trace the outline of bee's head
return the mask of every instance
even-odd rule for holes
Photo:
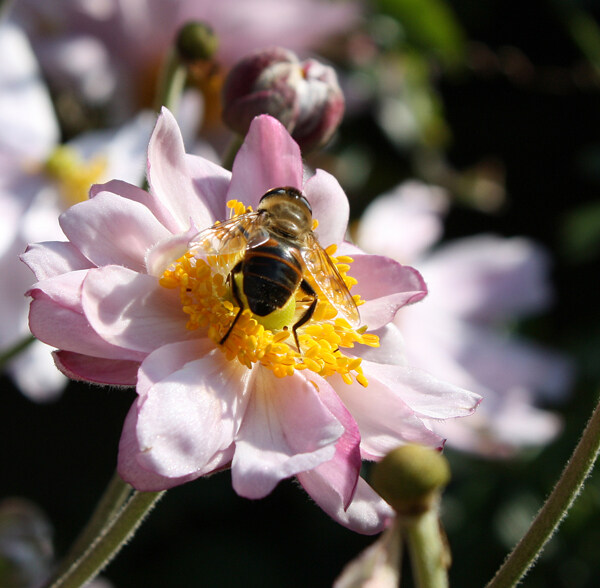
[[[298,189],[291,187],[281,187],[270,190],[263,195],[259,203],[257,210],[266,212],[272,220],[273,227],[285,236],[296,237],[311,230],[312,226],[312,209],[307,199]]]

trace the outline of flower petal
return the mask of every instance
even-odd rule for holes
[[[89,259],[98,266],[117,264],[139,271],[145,272],[145,258],[147,250],[159,240],[168,236],[169,232],[154,216],[149,209],[138,203],[108,192],[103,192],[96,195],[93,199],[77,204],[61,215],[60,224],[68,239]]]
[[[176,478],[194,473],[210,473],[206,466],[214,461],[216,456],[230,447],[240,423],[245,401],[245,391],[251,372],[239,363],[228,361],[223,353],[215,348],[212,353],[187,363],[153,384],[138,404],[137,434],[140,451],[138,462],[145,468],[164,476]],[[153,370],[150,364],[163,359],[164,355],[160,350],[155,354],[150,354],[143,364],[145,370]]]
[[[25,252],[21,255],[21,259],[34,273],[37,280],[39,281],[72,271],[87,269],[93,267],[92,263],[80,253],[80,251],[69,242],[51,241],[52,242],[35,243],[28,246]]]
[[[164,476],[145,468],[139,463],[138,458],[141,452],[137,436],[138,411],[139,397],[133,404],[126,417],[119,444],[119,448],[117,470],[122,479],[140,491],[158,491],[165,490],[195,479],[201,475],[200,473],[193,473],[179,478]]]
[[[379,459],[399,445],[407,443],[418,443],[440,448],[443,444],[443,439],[431,431],[425,424],[403,400],[398,393],[374,378],[370,379],[368,372],[364,370],[369,383],[367,390],[357,383],[346,384],[336,375],[329,379],[340,397],[358,424],[361,435],[361,451],[364,459]]]
[[[234,489],[239,495],[249,498],[261,498],[270,493],[279,481],[303,471],[309,470],[334,457],[337,441],[344,432],[343,427],[323,402],[313,384],[299,374],[285,378],[285,385],[266,368],[255,369],[255,379],[252,393],[241,428],[236,439],[236,449],[232,464],[232,481]]]
[[[336,450],[334,458],[309,471],[297,474],[297,478],[312,498],[326,511],[332,510],[337,511],[338,508],[346,509],[353,498],[361,467],[360,444],[360,435],[357,424],[344,406],[335,392],[324,379],[319,378],[318,383],[320,398],[332,413],[344,427],[344,432],[336,444]],[[327,504],[329,508],[325,508],[323,504]]]
[[[256,209],[259,201],[263,194],[273,188],[290,186],[301,190],[303,181],[303,169],[300,151],[298,146],[281,123],[268,115],[261,115],[254,118],[247,135],[234,161],[232,177],[226,198],[240,200]]]
[[[37,283],[27,294],[33,298],[30,308],[29,322],[32,333],[39,339],[52,347],[98,357],[117,359],[142,360],[142,354],[110,344],[93,330],[83,313],[81,302],[81,286],[90,270],[80,270],[57,276]]]
[[[109,192],[117,195],[132,201],[137,202],[145,206],[150,210],[157,220],[170,231],[174,233],[178,232],[180,228],[179,224],[170,211],[157,196],[150,192],[146,191],[136,186],[120,180],[112,180],[102,184],[96,184],[91,187],[89,195],[90,199],[103,192]]]
[[[427,288],[421,274],[412,267],[404,266],[393,260],[383,256],[354,254],[350,274],[359,281],[352,289],[352,294],[359,294],[366,301],[359,309],[362,323],[367,324],[370,330],[375,330],[390,322],[401,307],[421,300],[427,294]]]
[[[74,380],[81,380],[101,384],[121,386],[135,386],[140,362],[136,361],[100,358],[67,351],[55,351],[53,354],[56,365],[63,374]]]
[[[424,417],[435,419],[444,419],[467,416],[473,412],[481,401],[481,396],[438,379],[426,372],[410,366],[394,365],[387,365],[363,360],[361,365],[366,376],[369,381],[369,391],[373,382],[377,381],[391,390],[416,413]]]
[[[83,310],[92,328],[109,343],[144,353],[148,353],[166,344],[196,337],[194,333],[186,329],[186,315],[182,312],[178,293],[160,286],[156,278],[118,266],[107,266],[102,268],[90,270],[83,284],[81,297]]]
[[[159,116],[148,147],[148,180],[152,191],[157,199],[168,209],[178,225],[178,232],[186,230],[189,226],[192,217],[200,227],[209,227],[213,222],[213,216],[208,206],[196,192],[189,173],[187,159],[180,130],[175,119],[169,110],[163,107]]]
[[[350,211],[348,199],[336,178],[323,170],[317,169],[315,174],[304,184],[304,192],[311,205],[313,216],[319,223],[315,232],[321,246],[326,247],[332,244],[338,244],[342,242],[346,233]]]

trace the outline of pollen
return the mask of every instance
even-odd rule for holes
[[[97,156],[85,162],[73,148],[66,146],[58,146],[51,154],[45,164],[45,171],[57,183],[67,205],[72,205],[85,200],[92,185],[99,182],[106,175],[107,163],[106,158],[102,156]]]
[[[317,305],[311,319],[297,331],[300,350],[296,345],[291,329],[298,319],[296,314],[288,324],[276,329],[266,328],[260,321],[265,317],[255,317],[248,308],[243,309],[233,328],[221,345],[240,309],[233,298],[229,273],[241,256],[227,255],[202,256],[193,251],[189,251],[169,266],[160,279],[162,287],[179,290],[182,310],[188,317],[186,327],[190,330],[201,330],[219,346],[229,361],[238,361],[249,369],[258,364],[270,369],[276,377],[283,378],[293,375],[296,370],[308,370],[326,378],[338,373],[348,385],[355,381],[366,387],[368,382],[362,371],[360,358],[346,356],[343,351],[359,344],[375,347],[380,346],[377,336],[365,332],[366,328],[355,329],[341,316],[308,274],[304,276],[317,293]],[[347,257],[334,258],[334,247],[326,249],[349,289],[357,282],[346,273],[351,269],[352,259]],[[232,218],[250,210],[237,201],[232,201],[227,204],[233,212]],[[306,308],[305,295],[300,290],[295,294],[297,313]],[[360,297],[355,296],[356,304],[362,304]]]

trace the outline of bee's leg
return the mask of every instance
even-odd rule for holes
[[[241,301],[237,284],[236,280],[234,279],[236,274],[240,272],[242,268],[242,261],[240,261],[234,267],[229,274],[228,281],[230,281],[232,290],[232,294],[234,301],[238,304],[239,308],[237,313],[227,331],[218,344],[223,345],[231,333],[240,316],[243,311],[243,305]]]
[[[300,284],[300,289],[304,291],[308,295],[313,297],[311,304],[297,322],[293,325],[292,329],[295,341],[299,352],[302,354],[296,330],[309,321],[314,313],[318,300],[316,293],[310,284],[305,280],[304,278]]]

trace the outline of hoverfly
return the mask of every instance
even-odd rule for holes
[[[297,330],[311,319],[318,301],[317,292],[303,276],[304,270],[308,270],[327,299],[351,325],[358,326],[360,319],[358,309],[343,279],[329,256],[319,244],[312,230],[312,210],[309,203],[299,190],[292,187],[281,187],[270,190],[263,195],[256,211],[246,213],[202,231],[191,240],[189,249],[200,251],[207,255],[219,255],[242,254],[241,258],[230,271],[228,278],[234,300],[239,305],[239,310],[219,344],[225,343],[244,309],[235,277],[240,273],[243,293],[251,313],[263,318],[284,306],[299,288],[311,302],[292,327],[295,342],[300,352]]]

